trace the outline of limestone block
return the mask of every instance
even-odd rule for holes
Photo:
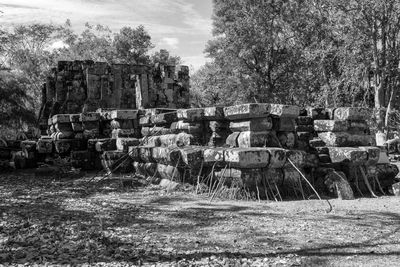
[[[61,123],[70,123],[70,114],[57,114],[52,117],[52,124]]]
[[[225,107],[224,110],[225,117],[230,120],[241,120],[253,118],[266,117],[270,114],[271,107],[270,104],[262,103],[252,103],[248,104],[245,104],[233,106]]]
[[[149,136],[151,137],[146,137],[142,139],[142,142],[144,146],[150,146],[152,147],[157,146],[161,146],[160,136]]]
[[[75,134],[71,131],[67,132],[66,131],[64,132],[57,132],[53,134],[53,140],[58,140],[69,139],[73,139]]]
[[[88,112],[86,113],[81,113],[80,116],[80,121],[83,122],[96,122],[100,121],[100,113],[94,112]]]
[[[132,138],[137,137],[137,130],[135,129],[113,129],[111,133],[111,137],[115,139],[118,138]]]
[[[288,161],[291,161],[295,166],[299,168],[304,166],[306,161],[306,157],[307,153],[305,151],[299,150],[286,150],[287,163],[286,162],[285,166],[292,167],[292,164]]]
[[[116,138],[116,146],[118,151],[122,151],[126,153],[128,152],[128,147],[131,146],[139,146],[141,142],[140,143],[140,139],[134,138],[130,138],[118,137],[120,138]]]
[[[339,108],[336,108],[334,112],[334,119],[337,120],[366,120],[371,118],[373,114],[372,115],[372,110],[367,108],[347,107],[343,107]]]
[[[184,132],[189,134],[193,134],[204,133],[204,125],[201,123],[186,122],[182,121],[177,121],[179,122],[173,123],[171,124],[171,128],[175,133]]]
[[[110,119],[125,120],[137,120],[138,110],[128,109],[130,110],[123,110],[117,109],[119,110],[114,110],[110,111]]]
[[[282,168],[286,162],[286,153],[285,149],[279,148],[267,148],[268,151],[270,155],[270,159],[269,163],[268,168],[274,169],[275,168]]]
[[[344,132],[320,132],[322,133],[318,133],[318,137],[327,145],[325,146],[336,147],[343,147],[364,146],[369,146],[374,145],[374,138],[370,135],[352,135],[348,133]]]
[[[346,162],[350,162],[353,164],[364,164],[366,163],[368,159],[368,152],[359,148],[345,147],[329,147],[329,155],[331,159],[332,163]]]
[[[183,147],[196,144],[195,143],[195,139],[193,135],[185,133],[180,133],[176,135],[176,145],[179,147]]]
[[[297,106],[289,105],[275,104],[271,104],[271,109],[270,113],[271,115],[279,117],[296,118],[298,117],[300,112],[300,108]]]
[[[368,158],[366,164],[369,165],[375,165],[378,163],[381,151],[380,148],[371,146],[367,147],[359,147],[359,149],[360,149],[367,152],[368,156]]]
[[[204,120],[204,109],[202,108],[193,108],[191,109],[179,109],[177,112],[177,116],[178,120],[181,120],[191,122],[196,122]]]
[[[196,168],[200,167],[203,161],[203,153],[204,147],[196,146],[188,146],[190,147],[185,147],[178,150],[180,154],[180,162],[192,168]],[[177,160],[175,155],[173,160]]]
[[[348,130],[349,126],[348,122],[343,120],[339,121],[340,120],[314,120],[314,127],[315,131],[320,132],[344,132]]]
[[[162,164],[174,164],[173,160],[171,158],[171,151],[175,150],[173,149],[175,148],[161,147],[153,147],[152,150],[152,157],[155,162]]]
[[[272,124],[272,120],[270,117],[258,118],[241,121],[231,121],[229,127],[232,132],[236,132],[251,131],[258,132],[271,130],[273,125]]]
[[[153,124],[151,120],[151,116],[147,115],[148,116],[143,116],[139,118],[139,125],[142,126],[152,126]]]
[[[116,141],[116,139],[108,138],[110,139],[98,139],[98,140],[95,144],[95,149],[97,152],[112,151],[117,150]]]
[[[153,127],[143,127],[141,128],[141,132],[142,136],[146,137],[147,136],[151,136],[153,135],[155,136],[172,134],[176,133],[172,129],[165,127],[159,127],[155,126]]]
[[[224,156],[225,148],[220,148],[216,147],[218,148],[207,148],[203,150],[203,155],[204,163],[207,165],[212,165],[216,163],[219,163],[219,165],[223,163],[224,163]]]
[[[207,120],[213,121],[214,120],[221,120],[225,119],[224,112],[224,107],[220,106],[215,106],[217,107],[208,107],[204,108],[204,119]]]
[[[37,141],[36,148],[38,152],[38,153],[43,154],[52,153],[53,149],[53,140],[51,139],[40,139]]]
[[[177,135],[175,134],[169,134],[167,135],[160,135],[159,138],[161,146],[166,147],[173,147],[177,145]]]
[[[244,131],[246,132],[240,132],[240,133],[237,139],[238,147],[244,148],[255,147],[262,147],[267,145],[268,143],[268,138],[269,132],[266,131],[262,132]]]
[[[232,168],[263,168],[267,167],[269,163],[270,155],[266,148],[229,148],[224,151],[225,162],[229,164]]]
[[[164,113],[158,114],[151,116],[151,122],[156,125],[164,125],[168,124],[169,125],[173,122],[177,121],[178,120],[176,112],[167,112],[169,113]]]

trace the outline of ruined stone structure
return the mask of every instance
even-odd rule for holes
[[[188,108],[189,102],[188,96],[189,78],[187,66],[159,66],[152,68],[145,66],[111,65],[101,63],[77,62],[60,62],[44,88],[43,106],[41,120],[43,135],[38,141],[21,141],[22,152],[16,156],[18,162],[25,159],[25,165],[33,166],[37,162],[59,157],[69,159],[74,167],[85,170],[99,170],[103,168],[108,172],[134,173],[157,180],[166,179],[197,184],[202,183],[212,188],[222,184],[235,190],[242,190],[252,197],[263,199],[304,198],[312,194],[304,178],[316,187],[320,193],[335,195],[342,198],[351,198],[355,195],[369,195],[389,190],[399,170],[388,162],[385,148],[376,147],[366,121],[372,115],[371,110],[360,108],[340,108],[332,109],[312,108],[302,109],[296,106],[265,103],[253,103],[224,107]],[[0,158],[10,157],[10,153],[0,149]]]

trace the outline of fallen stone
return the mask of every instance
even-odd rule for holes
[[[269,132],[260,132],[247,131],[243,132],[240,132],[237,139],[238,147],[244,148],[255,147],[263,147],[267,145],[268,141],[268,136]]]
[[[225,162],[229,164],[232,168],[263,168],[267,167],[269,163],[270,155],[267,148],[229,148],[224,151]]]
[[[284,117],[289,118],[296,118],[298,117],[300,112],[300,108],[297,106],[290,105],[274,104],[270,104],[271,108],[270,113],[271,115],[276,116],[282,118]]]
[[[344,132],[320,132],[322,133],[318,133],[318,137],[327,145],[325,146],[334,147],[345,147],[366,146],[370,146],[375,144],[374,139],[372,136],[368,135],[352,135],[348,133]]]
[[[177,152],[179,151],[180,154],[178,160],[176,157],[175,153],[171,153],[175,156],[170,155],[172,156],[175,162],[179,160],[179,162],[181,162],[187,166],[191,167],[192,168],[196,168],[200,167],[203,161],[203,153],[204,147],[190,146],[188,147],[180,148],[180,149],[175,151]]]
[[[84,122],[96,122],[100,121],[100,113],[94,112],[88,112],[86,113],[82,113],[81,112],[79,121]]]
[[[156,125],[169,125],[174,122],[178,121],[177,114],[176,112],[167,112],[169,113],[164,113],[158,114],[151,116],[151,122]]]
[[[128,147],[131,146],[139,146],[141,142],[140,139],[134,138],[116,138],[116,146],[117,150],[122,151],[126,153],[128,153]]]
[[[287,161],[284,166],[293,167],[292,164],[293,163],[296,167],[300,168],[304,166],[306,161],[306,157],[307,153],[305,151],[297,150],[285,150],[286,154]]]
[[[345,147],[329,147],[329,155],[331,159],[332,163],[349,162],[353,164],[366,164],[366,163],[368,159],[368,152],[359,148]]]
[[[224,113],[226,118],[230,120],[240,120],[256,118],[263,117],[267,117],[270,113],[271,108],[270,104],[262,103],[251,103],[249,104],[245,104],[227,107],[224,108]]]
[[[162,179],[160,183],[160,186],[168,191],[173,191],[177,189],[179,187],[179,183],[172,181],[168,179]]]
[[[95,144],[95,149],[96,151],[101,153],[107,151],[112,151],[117,150],[116,139],[108,138],[110,139],[98,139],[98,140]]]
[[[286,156],[286,152],[284,149],[280,148],[267,148],[268,151],[270,155],[270,159],[268,167],[269,168],[273,169],[278,168],[282,168],[285,164],[287,159]]]
[[[127,120],[137,120],[138,110],[123,110],[117,109],[119,110],[114,110],[110,111],[110,119]]]
[[[232,132],[240,132],[249,131],[258,132],[271,130],[273,125],[272,124],[272,120],[269,116],[265,118],[257,118],[248,120],[240,121],[231,121],[229,127]]]
[[[225,148],[207,148],[203,150],[203,159],[205,164],[208,165],[213,165],[217,163],[219,165],[223,164],[224,162],[224,156]]]
[[[380,148],[376,147],[375,147],[369,146],[371,147],[359,147],[359,149],[360,149],[367,152],[368,156],[366,164],[369,165],[375,165],[378,163],[381,151]]]
[[[175,132],[173,129],[166,127],[159,127],[155,126],[153,127],[142,127],[141,129],[141,133],[143,137],[150,136],[157,136],[162,135],[175,134]]]
[[[177,116],[178,120],[181,120],[187,122],[196,122],[204,120],[204,109],[202,108],[193,108],[191,109],[179,109],[177,112]]]
[[[52,117],[52,124],[61,123],[70,123],[70,114],[57,114]]]
[[[208,107],[204,108],[204,119],[207,120],[213,121],[214,120],[223,120],[225,119],[224,112],[224,107],[220,106],[215,106],[217,107]]]
[[[137,131],[139,130],[133,129],[113,129],[111,133],[111,137],[114,139],[121,138],[134,138],[138,136]]]
[[[340,121],[336,120],[314,120],[314,130],[318,132],[345,132],[349,129],[349,125],[348,121],[343,121],[345,120]]]
[[[336,108],[334,112],[334,119],[337,120],[366,120],[371,118],[373,114],[372,115],[372,110],[367,108],[346,107],[342,107],[340,108]]]

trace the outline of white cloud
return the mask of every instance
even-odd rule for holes
[[[159,46],[164,46],[164,45],[169,47],[170,48],[174,49],[178,49],[179,40],[178,38],[170,37],[163,37],[158,45]]]

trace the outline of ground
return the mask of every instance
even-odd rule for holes
[[[365,198],[352,201],[330,200],[333,208],[328,214],[328,202],[316,200],[279,202],[235,201],[210,200],[207,195],[196,195],[192,187],[186,187],[174,192],[169,192],[159,187],[145,184],[140,180],[135,180],[132,185],[124,186],[116,176],[99,182],[97,178],[91,181],[89,175],[79,178],[35,177],[33,170],[10,174],[0,174],[0,264],[9,265],[25,264],[29,265],[60,264],[106,266],[129,266],[136,265],[153,266],[242,266],[391,266],[398,265],[400,258],[400,199],[395,197]]]

